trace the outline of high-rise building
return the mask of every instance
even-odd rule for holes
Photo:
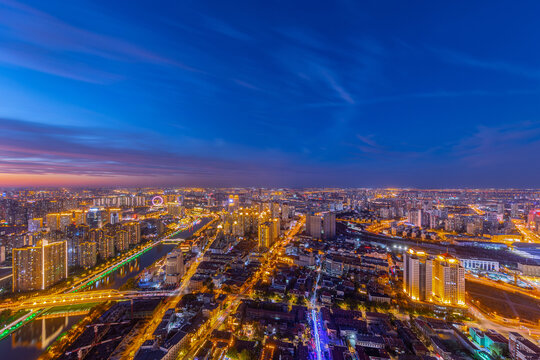
[[[98,252],[100,256],[104,259],[106,259],[111,258],[115,256],[115,237],[110,235],[104,235],[102,239],[102,242],[97,244],[98,248]]]
[[[123,230],[127,231],[129,239],[129,243],[130,245],[134,245],[139,244],[141,240],[141,236],[140,223],[135,221],[131,221],[131,222],[124,223],[122,224]]]
[[[79,244],[79,266],[86,268],[90,268],[95,266],[97,262],[97,245],[95,242],[91,242],[87,241],[89,242],[84,242]]]
[[[458,259],[446,253],[447,254],[438,255],[433,262],[433,295],[437,301],[447,304],[461,306],[465,304],[465,270],[461,265]]]
[[[432,261],[426,253],[422,251],[416,251],[410,248],[409,251],[404,253],[403,258],[403,288],[405,293],[414,300],[429,301],[432,297],[432,269],[433,265]]]
[[[68,266],[69,267],[78,266],[80,262],[79,253],[79,245],[84,240],[78,237],[74,236],[75,237],[70,237],[66,239],[67,246]]]
[[[321,225],[321,217],[318,215],[313,214],[309,214],[307,215],[306,216],[306,234],[314,238],[319,239],[321,238],[322,230]]]
[[[75,224],[76,225],[82,225],[86,224],[86,210],[75,210],[73,213],[73,221]]]
[[[238,195],[234,195],[230,194],[228,198],[228,203],[227,203],[229,212],[232,212],[239,209],[239,197]]]
[[[54,242],[50,243],[45,240],[41,240],[36,246],[13,249],[13,291],[20,291],[43,290],[66,278],[68,274],[67,253],[67,245],[65,241]]]
[[[293,218],[294,216],[294,207],[288,204],[282,204],[281,209],[281,217],[282,221],[287,222]]]
[[[117,208],[109,208],[108,211],[108,223],[113,225],[119,223],[121,219],[121,209]]]
[[[166,271],[165,282],[168,284],[176,284],[180,283],[181,279],[184,274],[185,270],[183,256],[183,252],[179,249],[175,249],[167,255],[166,260]]]
[[[419,227],[425,226],[424,218],[425,216],[425,211],[421,209],[410,209],[408,215],[408,221],[409,223]]]
[[[115,249],[119,252],[123,252],[129,249],[129,236],[128,232],[124,230],[120,230],[115,233]]]
[[[101,213],[98,208],[90,208],[86,215],[87,221],[86,223],[92,228],[101,228],[103,224],[102,217]]]
[[[271,204],[271,214],[272,218],[279,218],[280,216],[280,204],[276,202],[272,203]]]
[[[114,256],[114,237],[109,235],[105,235],[104,231],[101,229],[91,229],[89,232],[89,240],[96,243],[98,254],[102,259],[107,259]]]
[[[259,225],[258,232],[258,244],[260,249],[268,249],[274,244],[276,237],[277,239],[276,232],[276,221],[267,221]]]
[[[518,218],[519,216],[519,203],[512,203],[511,206],[511,217],[514,218]]]
[[[323,238],[328,240],[330,239],[334,239],[336,235],[336,218],[335,213],[330,212],[323,214],[323,222],[322,220],[323,228]]]

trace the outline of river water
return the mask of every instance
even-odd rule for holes
[[[0,359],[19,360],[28,360],[37,359],[58,336],[67,331],[80,320],[85,316],[83,315],[74,315],[72,316],[62,316],[51,318],[45,318],[34,320],[0,341]],[[164,256],[173,249],[176,245],[172,244],[162,244],[160,243],[142,255],[121,267],[112,273],[95,283],[89,290],[106,289],[116,289],[123,285],[127,280],[135,276],[154,262]],[[209,218],[203,220],[192,228],[178,233],[174,238],[187,238],[194,232],[209,222]]]

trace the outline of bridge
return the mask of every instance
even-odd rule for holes
[[[14,302],[6,301],[0,304],[0,311],[7,309],[15,310],[22,309],[40,309],[61,306],[74,305],[112,301],[118,301],[136,299],[146,298],[167,297],[175,295],[176,291],[129,291],[107,290],[99,290],[95,291],[91,291],[63,294],[54,294],[35,297]]]

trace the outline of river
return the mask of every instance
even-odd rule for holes
[[[2,359],[19,360],[28,360],[37,359],[56,338],[61,334],[67,331],[85,316],[83,315],[74,315],[72,316],[62,316],[51,318],[39,318],[27,324],[9,336],[0,341],[0,353]],[[137,258],[122,266],[112,273],[92,285],[91,290],[104,289],[116,289],[123,285],[127,280],[137,275],[144,269],[160,258],[164,256],[176,246],[175,244],[164,244],[160,243]],[[175,235],[174,238],[186,238],[210,221],[210,218],[205,218],[201,222],[190,229],[181,232]]]

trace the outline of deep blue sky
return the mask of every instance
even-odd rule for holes
[[[540,3],[535,1],[422,2],[400,1],[51,1],[21,2],[0,0],[0,185],[85,183],[211,185],[482,187],[537,187],[540,182]]]

